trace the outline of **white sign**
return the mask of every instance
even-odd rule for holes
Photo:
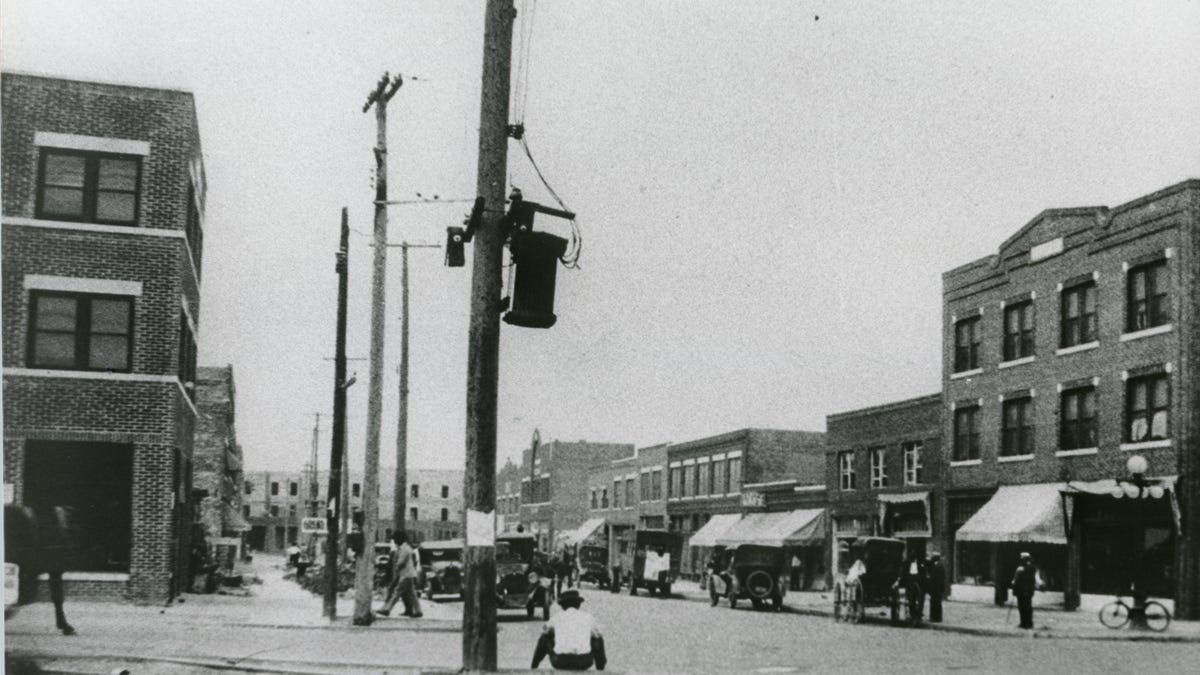
[[[765,507],[765,497],[764,493],[758,492],[746,492],[741,495],[741,505],[744,507]]]
[[[326,534],[326,519],[318,517],[303,517],[301,524],[301,532],[305,534]]]
[[[483,512],[468,509],[466,513],[466,537],[465,542],[466,546],[495,546],[495,511]]]

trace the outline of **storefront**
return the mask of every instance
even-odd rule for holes
[[[687,545],[689,550],[690,560],[702,561],[706,562],[710,559],[713,550],[717,545],[717,539],[723,536],[737,526],[742,518],[741,514],[716,514],[711,517],[708,522],[693,534],[688,540]],[[707,579],[701,574],[700,583],[702,588],[706,587]]]
[[[925,556],[932,536],[932,525],[930,503],[930,495],[928,491],[914,491],[910,492],[880,494],[878,498],[879,520],[882,532],[886,536],[906,540],[906,555]]]
[[[788,559],[802,580],[800,584],[802,590],[812,589],[814,584],[823,585],[825,577],[824,560],[824,550],[826,539],[825,509],[797,509],[799,510],[747,514],[731,528],[716,539],[716,545],[730,547],[751,544],[784,548]]]

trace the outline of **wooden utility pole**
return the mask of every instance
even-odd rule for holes
[[[336,618],[337,585],[339,565],[338,551],[345,546],[345,529],[340,527],[340,520],[348,513],[349,507],[344,498],[337,498],[344,476],[345,457],[344,448],[346,400],[346,390],[349,385],[345,382],[346,360],[345,355],[346,339],[348,269],[348,242],[349,238],[348,211],[343,207],[341,217],[340,243],[337,255],[336,269],[339,277],[337,306],[333,414],[329,481],[327,490],[327,533],[324,569],[326,585],[323,601],[323,614],[332,621]]]
[[[477,195],[485,200],[479,229],[474,235],[473,269],[468,354],[466,453],[464,492],[466,516],[464,562],[463,671],[495,671],[497,667],[497,638],[495,548],[495,483],[500,314],[505,201],[512,30],[515,11],[512,0],[489,0],[486,5],[477,178]]]
[[[364,114],[374,105],[376,113],[377,141],[374,151],[376,162],[375,185],[376,190],[373,245],[372,308],[368,412],[362,501],[364,516],[363,533],[364,551],[357,561],[354,625],[370,625],[374,617],[372,612],[374,573],[374,556],[372,552],[377,533],[379,480],[378,470],[381,432],[385,310],[385,285],[387,242],[387,160],[386,117],[387,104],[402,84],[401,75],[391,79],[386,72],[368,98],[363,110]]]
[[[398,367],[399,379],[399,405],[393,509],[393,531],[398,532],[406,532],[407,494],[407,432],[408,410],[409,312],[408,248],[442,248],[435,244],[411,244],[403,241],[400,245],[402,256],[402,304],[401,327],[401,359]]]
[[[315,416],[315,420],[309,466],[308,484],[306,488],[308,495],[307,499],[308,505],[305,511],[307,517],[320,517],[318,502],[319,498],[318,456],[320,421],[321,413],[317,412]]]

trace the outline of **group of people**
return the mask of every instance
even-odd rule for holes
[[[389,573],[390,579],[384,604],[376,613],[388,617],[397,603],[402,601],[404,608],[403,616],[417,618],[423,616],[417,589],[420,571],[419,553],[408,543],[406,532],[398,531],[391,535],[392,544],[389,559]]]
[[[942,602],[945,586],[945,568],[939,553],[932,553],[926,556],[914,552],[910,554],[901,566],[900,573],[893,587],[904,588],[910,616],[914,622],[920,622],[924,617],[925,597],[929,598],[929,621],[939,623],[943,621]]]

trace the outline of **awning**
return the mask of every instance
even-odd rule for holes
[[[1061,490],[1066,529],[1068,536],[1073,518],[1075,502],[1073,498],[1080,495],[1086,495],[1119,499],[1167,499],[1171,509],[1176,533],[1181,533],[1181,514],[1175,487],[1178,477],[1173,475],[1146,479],[1146,489],[1138,490],[1135,484],[1125,482],[1119,485],[1115,479],[1106,479],[1088,482],[1070,482],[1064,485]]]
[[[957,541],[980,542],[1009,542],[1066,544],[1061,493],[1064,483],[1043,483],[1039,484],[1001,486],[990,500],[959,529],[956,535]]]
[[[605,525],[605,518],[592,518],[587,520],[577,528],[563,532],[559,536],[559,545],[576,545],[584,542]]]
[[[913,491],[897,493],[885,493],[877,496],[880,521],[891,535],[897,537],[932,537],[932,532],[928,491]],[[910,505],[907,512],[900,514],[908,517],[902,518],[889,518],[889,516],[897,516],[895,506]],[[919,506],[924,519],[914,522],[913,506]]]
[[[693,534],[689,541],[689,546],[712,547],[717,545],[717,539],[722,536],[741,520],[742,516],[738,514],[714,514],[707,523]]]
[[[749,544],[772,546],[800,546],[818,543],[824,540],[824,509],[804,509],[784,512],[753,513],[746,516],[716,541],[717,545],[734,546]]]

